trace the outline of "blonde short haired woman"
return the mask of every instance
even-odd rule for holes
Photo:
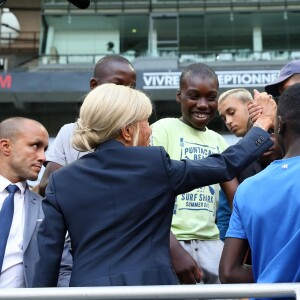
[[[80,115],[77,122],[78,126],[75,132],[73,140],[73,144],[75,148],[81,151],[90,151],[96,148],[100,144],[110,139],[115,138],[123,142],[127,145],[134,146],[138,145],[138,136],[140,127],[143,123],[147,123],[152,111],[152,105],[150,100],[144,93],[125,86],[117,86],[111,84],[105,84],[100,87],[93,90],[88,94],[80,110]],[[150,141],[147,138],[143,146],[148,146]],[[132,138],[129,139],[128,133],[132,133]],[[150,137],[151,131],[149,127],[148,132]]]
[[[237,145],[228,149],[221,155],[208,157],[198,161],[173,161],[162,147],[148,147],[151,130],[148,123],[148,118],[152,111],[151,101],[144,93],[127,87],[110,84],[105,84],[97,87],[88,94],[80,110],[78,128],[74,136],[74,145],[82,151],[94,150],[72,163],[51,174],[43,205],[45,217],[40,227],[38,238],[40,258],[36,267],[34,286],[39,287],[56,286],[66,231],[69,232],[72,247],[73,263],[70,286],[147,285],[178,284],[178,280],[172,268],[169,243],[171,222],[176,195],[184,193],[197,187],[232,179],[245,165],[258,156],[271,145],[267,132],[257,127]],[[267,128],[269,122],[266,117],[260,125]],[[264,137],[257,146],[252,140]]]

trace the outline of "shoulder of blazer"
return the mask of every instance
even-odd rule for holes
[[[166,156],[167,154],[166,150],[161,146],[150,146],[148,147],[139,147],[139,150],[137,147],[137,152],[144,153],[146,154],[144,155],[161,155]]]

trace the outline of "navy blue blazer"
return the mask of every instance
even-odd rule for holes
[[[171,160],[163,147],[126,147],[115,140],[110,140],[100,145],[95,152],[88,154],[71,164],[53,173],[50,179],[43,205],[45,217],[40,227],[38,238],[40,258],[36,268],[34,287],[53,287],[57,284],[60,262],[65,240],[66,230],[70,234],[73,258],[73,265],[70,286],[146,285],[177,284],[178,280],[172,268],[170,256],[169,241],[172,213],[176,195],[187,192],[195,188],[232,179],[237,174],[248,164],[269,148],[272,144],[268,133],[256,127],[252,129],[237,145],[229,148],[221,154],[215,154],[198,161],[185,160],[181,161]]]

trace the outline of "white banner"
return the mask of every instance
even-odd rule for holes
[[[277,78],[279,74],[279,70],[271,70],[265,71],[258,70],[254,71],[216,71],[219,80],[220,88],[226,88],[241,87],[245,88],[250,87],[263,87]],[[179,85],[179,80],[181,72],[144,72],[143,75],[143,89],[178,89]]]

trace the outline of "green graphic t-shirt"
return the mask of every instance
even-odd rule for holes
[[[172,231],[178,240],[189,240],[193,239],[204,240],[214,240],[219,239],[219,231],[215,223],[220,186],[216,184],[196,189],[188,193],[182,194],[177,197],[174,209],[172,224]],[[225,140],[222,136],[206,127],[206,131],[201,131],[194,129],[175,118],[164,118],[152,124],[152,144],[155,146],[163,146],[166,150],[172,159],[180,160],[184,159],[199,160],[206,157],[211,154],[223,152],[228,146]]]

